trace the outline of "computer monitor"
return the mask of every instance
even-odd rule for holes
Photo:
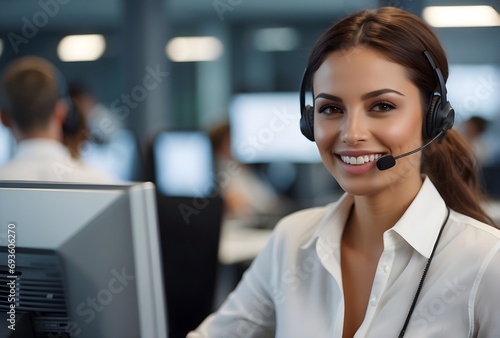
[[[2,165],[12,158],[15,148],[15,141],[9,129],[4,126],[0,123],[0,166]]]
[[[446,83],[448,94],[448,98],[456,112],[457,122],[461,122],[474,115],[478,115],[488,120],[494,120],[498,118],[497,116],[500,111],[500,97],[497,93],[498,84],[500,83],[500,67],[495,64],[450,64],[449,69],[449,77]]]
[[[137,176],[137,172],[139,169],[139,163],[141,162],[139,145],[134,135],[131,131],[122,129],[116,132],[109,142],[102,144],[88,141],[81,147],[81,155],[82,161],[93,167],[97,168],[108,173],[112,177],[124,182],[129,181],[138,181]]]
[[[308,140],[301,134],[299,124],[300,116],[299,93],[253,93],[237,94],[232,98],[229,109],[229,114],[231,133],[231,148],[234,158],[243,163],[267,163],[278,162],[301,163],[316,163],[322,161],[315,143]]]
[[[215,186],[214,163],[213,153],[209,137],[204,131],[166,131],[160,133],[155,137],[153,145],[153,151],[155,171],[155,181],[158,189],[164,196],[187,197],[205,197],[211,194]]]
[[[30,316],[35,337],[167,337],[167,321],[157,220],[155,190],[151,182],[123,185],[94,185],[0,181],[0,278],[2,285],[0,295],[0,312],[7,315],[13,306],[18,319],[26,314]],[[14,283],[15,287],[6,286],[8,282]]]

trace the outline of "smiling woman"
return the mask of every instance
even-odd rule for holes
[[[343,189],[355,195],[370,195],[387,189],[386,175],[374,170],[376,159],[388,154],[396,155],[410,150],[421,145],[421,133],[422,117],[419,90],[405,75],[405,69],[398,64],[390,61],[378,52],[370,48],[361,46],[348,50],[349,58],[339,52],[330,53],[316,72],[314,78],[315,105],[314,134],[316,142],[324,163]],[[389,182],[404,193],[406,201],[412,200],[420,188],[421,182],[419,166],[409,165],[403,180],[399,179]],[[413,159],[408,157],[401,160],[400,166],[411,164]],[[373,154],[375,160],[363,161],[366,155],[369,160]]]
[[[315,141],[324,164],[345,191],[340,200],[324,207],[305,210],[288,216],[278,224],[270,241],[246,273],[240,284],[218,311],[203,322],[189,337],[378,337],[500,337],[500,324],[495,318],[500,300],[496,285],[500,277],[500,234],[479,204],[483,197],[478,188],[471,149],[453,129],[454,111],[447,99],[445,83],[448,75],[448,66],[444,51],[432,30],[419,18],[400,9],[385,7],[354,14],[334,25],[319,38],[311,53],[301,89],[301,130],[308,139]],[[306,88],[311,88],[315,106],[305,106]],[[392,157],[393,164],[379,166],[377,162]]]

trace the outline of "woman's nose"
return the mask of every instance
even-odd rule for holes
[[[347,116],[342,126],[341,138],[342,142],[350,145],[354,145],[360,142],[366,141],[368,136],[368,131],[366,127],[366,122],[361,113],[355,113]]]

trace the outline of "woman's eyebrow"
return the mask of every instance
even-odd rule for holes
[[[387,88],[383,88],[385,89],[382,89],[363,94],[361,97],[362,100],[366,100],[387,93],[393,93],[397,94],[401,96],[406,96],[403,94],[395,90]],[[340,97],[333,95],[325,93],[321,93],[316,96],[315,100],[319,98],[324,98],[333,101],[339,102],[343,102],[343,101]]]
[[[323,98],[334,101],[341,102],[342,102],[342,99],[339,97],[325,93],[321,93],[316,96],[315,100],[319,98]]]
[[[394,93],[402,96],[406,96],[405,95],[395,90],[387,88],[382,89],[378,90],[363,94],[361,97],[362,100],[366,100],[386,93]]]

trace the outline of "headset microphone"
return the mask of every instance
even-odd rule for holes
[[[376,165],[377,167],[380,171],[389,169],[395,166],[396,162],[396,160],[401,158],[415,153],[422,150],[433,142],[445,133],[445,129],[443,129],[428,142],[422,146],[414,150],[407,153],[402,154],[395,157],[391,155],[384,156],[377,160]]]

